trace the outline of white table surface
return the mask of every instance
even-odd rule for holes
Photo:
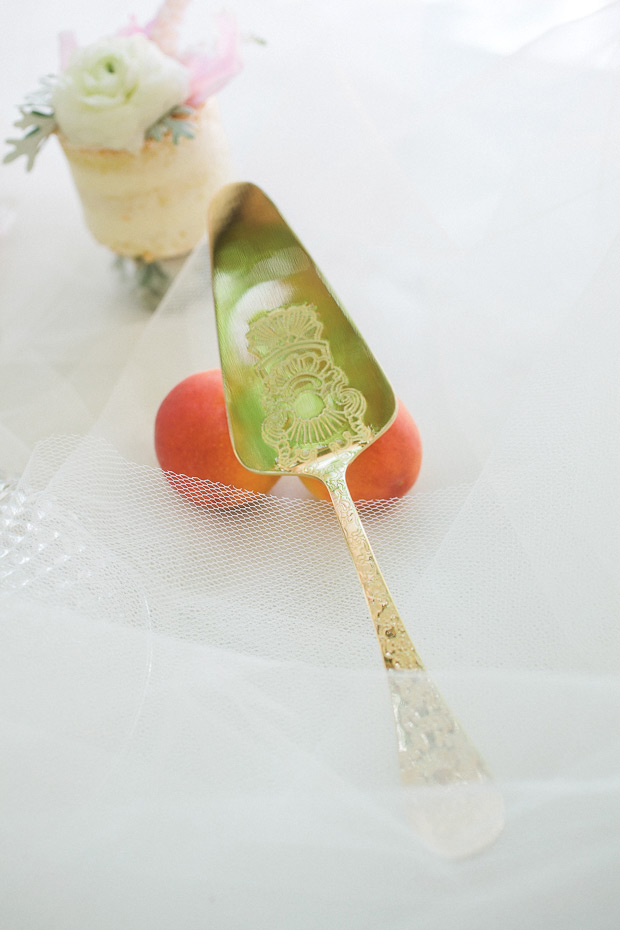
[[[112,255],[89,237],[62,153],[52,139],[29,175],[18,162],[0,170],[0,472],[23,477],[29,517],[18,536],[4,524],[4,565],[13,558],[0,595],[2,792],[0,923],[5,930],[136,928],[444,930],[614,930],[618,925],[619,764],[618,425],[620,158],[619,4],[572,3],[239,2],[233,8],[243,33],[267,40],[243,45],[244,70],[219,96],[237,176],[260,184],[280,207],[358,323],[420,427],[425,451],[421,478],[390,524],[372,517],[378,554],[417,645],[490,761],[507,798],[507,829],[493,848],[466,863],[446,863],[426,852],[400,823],[389,717],[383,717],[382,677],[353,576],[334,536],[319,553],[330,515],[315,504],[274,503],[265,531],[287,554],[261,553],[253,568],[230,527],[206,530],[190,515],[178,516],[159,484],[152,444],[152,417],[165,393],[187,373],[217,365],[204,246],[191,258],[155,314],[112,268]],[[0,29],[2,132],[10,135],[11,109],[56,63],[55,35],[70,27],[84,43],[122,24],[129,12],[148,20],[150,5],[25,2]],[[88,608],[59,584],[49,598],[35,559],[60,527],[93,579]],[[208,29],[209,13],[196,3],[189,18],[197,35]],[[336,608],[349,616],[341,633],[320,619]],[[268,618],[288,610],[290,625],[276,636]],[[239,574],[226,577],[222,539]],[[222,624],[213,618],[233,603],[239,613]],[[298,545],[307,517],[312,531],[306,547]],[[17,564],[26,545],[33,573]],[[105,625],[106,611],[128,621]],[[157,499],[157,520],[145,511]]]

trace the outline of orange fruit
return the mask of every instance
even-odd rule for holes
[[[158,462],[172,485],[185,497],[197,503],[217,507],[237,506],[250,500],[253,492],[267,493],[278,480],[278,476],[257,474],[245,468],[236,457],[231,442],[226,411],[222,376],[219,368],[190,375],[175,386],[164,399],[159,408],[155,422],[155,449]],[[184,476],[203,479],[239,489],[234,492],[224,491],[189,481]]]
[[[420,435],[416,424],[402,401],[398,400],[397,414],[394,421],[383,434],[354,459],[346,473],[347,484],[354,500],[370,500],[387,499],[404,496],[414,484],[419,474],[422,458],[422,445]],[[325,486],[317,479],[303,477],[302,482],[318,498],[329,500],[329,495]]]

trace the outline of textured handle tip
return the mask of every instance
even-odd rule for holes
[[[388,674],[397,735],[401,776],[405,791],[405,801],[410,822],[422,841],[436,852],[449,858],[462,858],[479,852],[495,841],[504,827],[504,805],[502,795],[493,783],[483,760],[430,678],[424,671],[389,670]]]

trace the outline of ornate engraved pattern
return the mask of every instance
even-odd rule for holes
[[[283,471],[289,471],[299,465],[316,460],[319,455],[345,449],[354,443],[358,448],[368,444],[375,434],[362,422],[367,403],[360,391],[349,386],[345,373],[334,363],[328,342],[321,337],[323,328],[314,305],[299,305],[279,308],[259,314],[250,321],[247,339],[248,349],[257,359],[254,368],[263,383],[263,405],[266,412],[261,431],[265,442],[277,450],[277,465]]]
[[[389,676],[403,779],[408,784],[432,786],[462,782],[473,783],[487,780],[488,774],[485,765],[429,676],[423,672],[398,672],[390,671]]]
[[[405,808],[414,829],[428,847],[450,858],[461,858],[482,850],[495,840],[503,828],[505,817],[504,803],[501,793],[494,784],[480,755],[465,733],[429,677],[423,672],[388,671],[397,734],[401,777],[405,790]]]
[[[344,372],[334,363],[328,342],[322,338],[322,326],[313,305],[299,305],[267,311],[250,320],[247,347],[257,360],[254,367],[262,382],[265,416],[262,427],[263,440],[277,451],[277,463],[280,470],[317,477],[326,484],[357,570],[387,668],[398,743],[401,777],[406,787],[418,789],[406,799],[413,826],[428,845],[448,856],[466,855],[491,843],[503,825],[503,801],[491,784],[484,763],[428,676],[403,624],[382,575],[344,478],[348,465],[375,434],[362,422],[366,406],[363,394],[349,386]]]
[[[376,560],[358,513],[352,500],[345,479],[346,467],[357,451],[351,450],[308,465],[304,468],[304,473],[322,479],[330,492],[333,504],[359,576],[380,645],[385,666],[389,669],[423,669],[423,664],[404,626]]]
[[[335,509],[359,575],[387,668],[422,669],[422,663],[404,627],[379,568],[346,484],[345,474],[348,464],[374,436],[362,419],[366,405],[364,395],[349,386],[344,372],[334,363],[328,342],[322,338],[322,325],[313,305],[297,305],[264,312],[250,320],[247,338],[248,350],[258,359],[254,367],[262,382],[265,415],[261,430],[265,442],[277,450],[279,467],[284,471],[295,470],[321,479],[330,491]]]

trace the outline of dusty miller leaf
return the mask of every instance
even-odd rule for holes
[[[8,163],[23,155],[27,160],[26,170],[30,171],[33,167],[36,156],[45,142],[54,131],[57,125],[53,115],[46,115],[39,112],[29,111],[22,107],[20,111],[23,117],[15,123],[15,127],[29,130],[22,138],[16,139],[10,138],[5,141],[14,149],[4,157],[3,162]]]
[[[178,106],[170,110],[148,129],[145,135],[148,140],[149,138],[159,141],[169,132],[171,133],[173,144],[177,145],[182,137],[193,139],[195,136],[195,130],[194,125],[190,120],[184,118],[191,116],[194,112],[193,108],[186,106]]]
[[[19,107],[21,118],[13,124],[18,128],[27,130],[24,136],[19,139],[10,138],[5,141],[14,149],[4,157],[3,162],[8,163],[23,155],[27,160],[26,170],[31,171],[37,155],[42,146],[57,127],[51,100],[51,96],[54,78],[50,77],[41,79],[41,87],[26,96],[24,104]]]
[[[25,108],[44,109],[47,111],[46,115],[53,115],[53,108],[51,100],[52,91],[56,80],[54,76],[49,75],[40,79],[40,87],[25,96]]]
[[[162,298],[171,284],[173,275],[169,274],[162,262],[147,262],[141,257],[132,258],[117,255],[113,265],[117,268],[126,279],[128,270],[145,306],[154,309]]]

